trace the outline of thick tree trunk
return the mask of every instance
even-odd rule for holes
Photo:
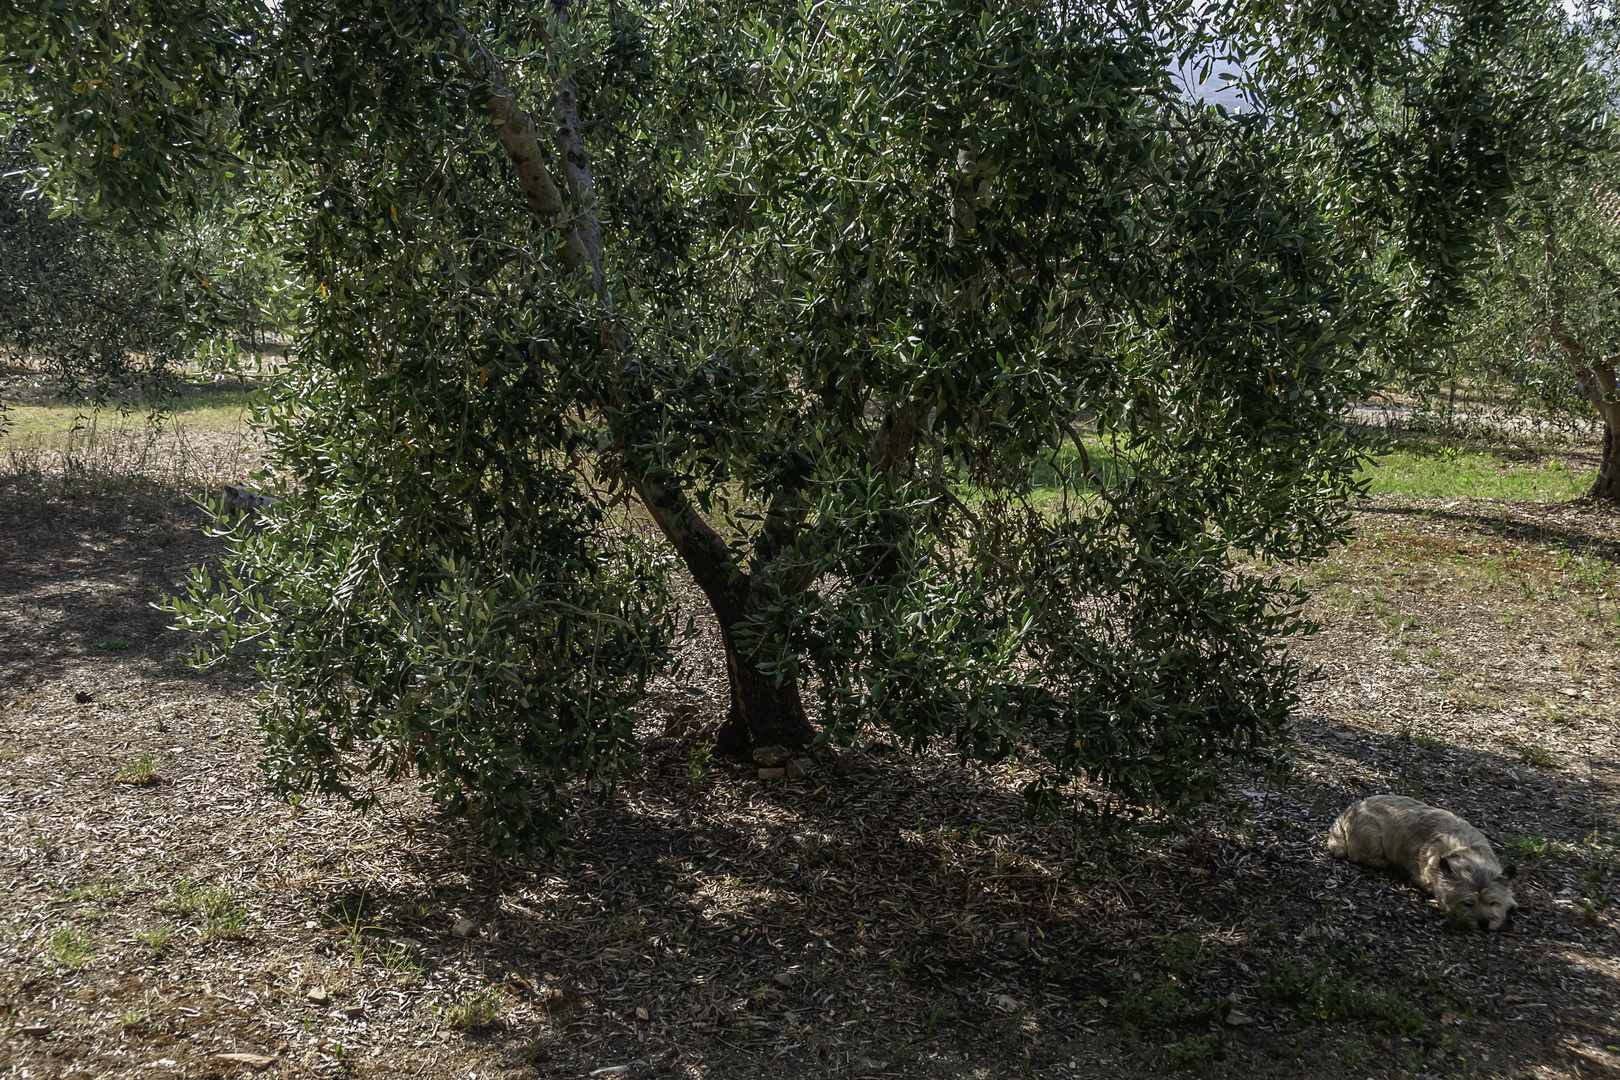
[[[755,661],[738,650],[731,627],[723,624],[721,630],[725,650],[730,696],[728,715],[717,735],[717,750],[731,757],[749,761],[754,750],[776,746],[792,750],[808,745],[816,733],[804,709],[796,680],[790,679],[778,685],[775,677],[760,671]]]
[[[1614,421],[1606,415],[1599,470],[1593,486],[1589,493],[1591,497],[1620,502],[1620,434]]]
[[[741,652],[731,628],[755,608],[750,600],[750,582],[724,540],[708,525],[678,487],[643,475],[632,477],[646,507],[684,561],[713,608],[726,646],[726,674],[731,686],[731,708],[719,735],[721,750],[745,760],[763,745],[798,750],[816,737],[795,682],[782,683],[759,669],[757,659]],[[531,210],[562,231],[561,262],[570,269],[589,266],[608,306],[600,226],[596,217],[596,188],[573,87],[562,83],[552,103],[551,130],[557,164],[572,205],[568,207],[539,150],[539,122],[519,106],[500,64],[480,39],[462,26],[468,49],[464,64],[484,85],[484,99]],[[791,540],[799,524],[796,513],[772,512],[760,544],[764,562]],[[570,18],[567,0],[553,0],[552,9],[563,22]],[[604,354],[612,356],[611,333],[603,324]]]
[[[1620,501],[1620,386],[1617,382],[1616,366],[1613,357],[1591,362],[1581,344],[1563,332],[1559,323],[1555,319],[1552,324],[1553,336],[1571,359],[1577,379],[1585,389],[1604,425],[1601,456],[1597,476],[1588,494],[1592,498]]]
[[[1590,365],[1590,395],[1604,422],[1602,453],[1597,477],[1589,494],[1595,498],[1620,502],[1620,380],[1617,376],[1617,356],[1608,356]]]
[[[721,751],[747,760],[755,749],[777,745],[793,751],[808,744],[816,733],[803,707],[796,680],[781,684],[758,669],[757,658],[745,654],[736,643],[733,627],[758,608],[749,577],[723,539],[704,521],[679,487],[642,475],[631,477],[643,501],[708,598],[721,626],[732,702],[719,739]],[[573,86],[565,82],[556,89],[551,120],[556,162],[569,195],[568,206],[539,149],[540,125],[532,114],[520,109],[501,64],[475,34],[460,26],[468,48],[464,64],[484,85],[486,104],[533,213],[562,230],[561,260],[567,268],[590,267],[606,307],[613,302],[607,291],[600,226],[596,214],[596,191]],[[761,566],[790,545],[800,523],[798,509],[773,505],[755,552]],[[560,22],[569,20],[568,0],[553,0],[553,9]],[[604,322],[603,343],[606,357],[616,352],[609,327]]]

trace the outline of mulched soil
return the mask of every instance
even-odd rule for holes
[[[1620,514],[1594,506],[1382,500],[1359,509],[1357,541],[1307,575],[1321,632],[1297,647],[1317,676],[1298,715],[1292,777],[1240,782],[1198,831],[1110,846],[1072,825],[1038,826],[1023,818],[1020,763],[976,771],[943,752],[917,757],[876,746],[820,761],[804,779],[769,780],[702,755],[700,731],[724,706],[713,628],[692,644],[691,677],[656,694],[641,769],[608,803],[579,809],[572,866],[492,862],[467,829],[400,784],[366,817],[321,801],[290,808],[263,793],[248,674],[195,675],[182,663],[190,647],[152,606],[212,551],[203,514],[157,489],[80,496],[12,477],[0,484],[0,1077],[400,1075],[451,1078],[611,1075],[1021,1077],[1208,1075],[1592,1077],[1620,1072],[1620,892],[1617,625]],[[1403,791],[1459,811],[1520,861],[1519,912],[1510,930],[1490,936],[1448,932],[1435,905],[1398,877],[1333,862],[1322,849],[1325,827],[1348,801],[1378,791]]]

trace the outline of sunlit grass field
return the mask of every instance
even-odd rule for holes
[[[1561,457],[1484,449],[1462,449],[1444,446],[1431,449],[1397,449],[1376,459],[1376,464],[1363,467],[1371,494],[1419,497],[1467,497],[1546,502],[1566,501],[1588,491],[1594,477],[1588,471],[1572,469]]]
[[[92,431],[145,426],[149,416],[146,409],[139,407],[123,410],[113,407],[97,410],[84,406],[53,404],[10,404],[0,421],[6,425],[0,443],[27,443],[51,449],[64,447],[76,433],[81,437]],[[172,402],[161,422],[182,424],[189,431],[231,431],[243,428],[253,392],[241,390],[205,391],[183,394]]]
[[[1560,503],[1588,492],[1595,475],[1590,469],[1570,464],[1568,448],[1540,448],[1520,446],[1493,446],[1476,443],[1449,444],[1428,437],[1402,440],[1364,464],[1360,474],[1368,483],[1369,495],[1420,498],[1477,498]],[[1079,460],[1071,445],[1063,447],[1056,470],[1050,462],[1038,461],[1031,466],[1030,482],[1038,497],[1057,491],[1057,469],[1079,473]],[[1105,444],[1088,442],[1088,455],[1095,473],[1108,482],[1118,469]]]

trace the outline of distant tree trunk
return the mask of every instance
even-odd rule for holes
[[[1590,493],[1592,497],[1609,500],[1620,501],[1620,439],[1613,424],[1606,423],[1603,442],[1603,449],[1598,474]]]
[[[1620,502],[1620,387],[1617,382],[1615,357],[1591,366],[1594,385],[1588,390],[1604,420],[1604,433],[1598,474],[1589,493],[1592,497]]]
[[[1598,474],[1588,494],[1592,498],[1620,501],[1620,388],[1617,384],[1616,365],[1612,358],[1592,362],[1582,344],[1564,331],[1556,315],[1550,321],[1550,335],[1570,360],[1576,376],[1603,421],[1604,431]]]
[[[1612,356],[1594,358],[1583,343],[1566,330],[1563,298],[1559,290],[1556,269],[1556,246],[1553,232],[1549,229],[1543,232],[1543,244],[1550,285],[1547,291],[1546,319],[1549,337],[1561,348],[1570,362],[1575,376],[1604,423],[1604,435],[1598,474],[1589,493],[1589,497],[1620,501],[1620,387],[1617,383],[1616,364],[1620,357]]]

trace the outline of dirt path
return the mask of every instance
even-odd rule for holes
[[[1241,783],[1200,832],[1107,853],[1071,829],[1025,822],[1017,763],[983,774],[939,753],[919,760],[878,747],[825,763],[805,780],[765,782],[705,758],[678,729],[719,709],[721,675],[698,641],[695,680],[662,690],[640,773],[607,805],[580,808],[575,865],[565,870],[490,863],[464,828],[400,785],[366,818],[320,802],[295,809],[266,799],[256,769],[250,679],[192,675],[180,663],[188,647],[151,607],[209,548],[187,511],[98,502],[24,504],[0,494],[0,1077],[400,1075],[433,1078],[576,1076],[618,1065],[630,1076],[895,1075],[926,1077],[1155,1076],[1176,1068],[1234,1077],[1595,1076],[1620,1071],[1620,934],[1612,901],[1620,890],[1616,572],[1620,518],[1588,507],[1375,504],[1358,514],[1359,540],[1309,575],[1322,632],[1299,650],[1321,672],[1300,713],[1294,777],[1282,787]],[[1484,828],[1522,864],[1521,911],[1511,931],[1488,937],[1446,933],[1436,908],[1402,881],[1328,860],[1320,838],[1349,799],[1392,789],[1446,804]]]

